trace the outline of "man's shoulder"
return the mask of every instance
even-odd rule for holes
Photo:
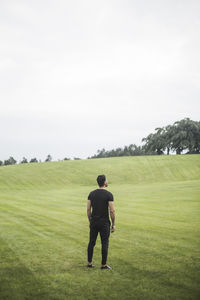
[[[106,190],[105,190],[109,195],[113,195],[110,191]]]
[[[88,197],[94,195],[97,190],[96,188],[95,190],[93,190],[90,192]]]
[[[97,189],[93,190],[89,193],[94,193],[99,190]]]
[[[106,197],[108,201],[114,201],[114,199],[113,195],[110,191],[106,190],[105,189],[106,195]]]

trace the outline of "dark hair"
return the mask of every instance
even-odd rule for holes
[[[97,178],[97,182],[99,186],[100,187],[104,186],[104,183],[106,179],[105,175],[99,175]]]

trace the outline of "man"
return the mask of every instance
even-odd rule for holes
[[[94,246],[95,246],[98,233],[100,233],[102,249],[102,264],[101,269],[111,269],[111,267],[106,264],[107,260],[108,250],[110,231],[110,227],[111,223],[109,217],[108,209],[109,209],[110,215],[112,222],[111,232],[115,232],[115,216],[114,205],[113,201],[114,201],[112,193],[106,190],[106,188],[108,185],[105,175],[100,175],[97,177],[97,181],[99,188],[94,190],[88,194],[87,215],[89,220],[90,234],[90,238],[87,251],[88,251],[88,263],[87,267],[92,268],[93,266],[92,262],[93,252]]]

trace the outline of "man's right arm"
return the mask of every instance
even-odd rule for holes
[[[112,201],[110,201],[108,202],[109,206],[109,210],[112,223],[112,227],[111,232],[114,232],[115,230],[115,217],[114,202]]]

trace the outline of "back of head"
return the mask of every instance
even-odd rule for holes
[[[99,187],[103,187],[106,180],[106,179],[105,175],[99,175],[97,178],[97,182],[99,186]]]

